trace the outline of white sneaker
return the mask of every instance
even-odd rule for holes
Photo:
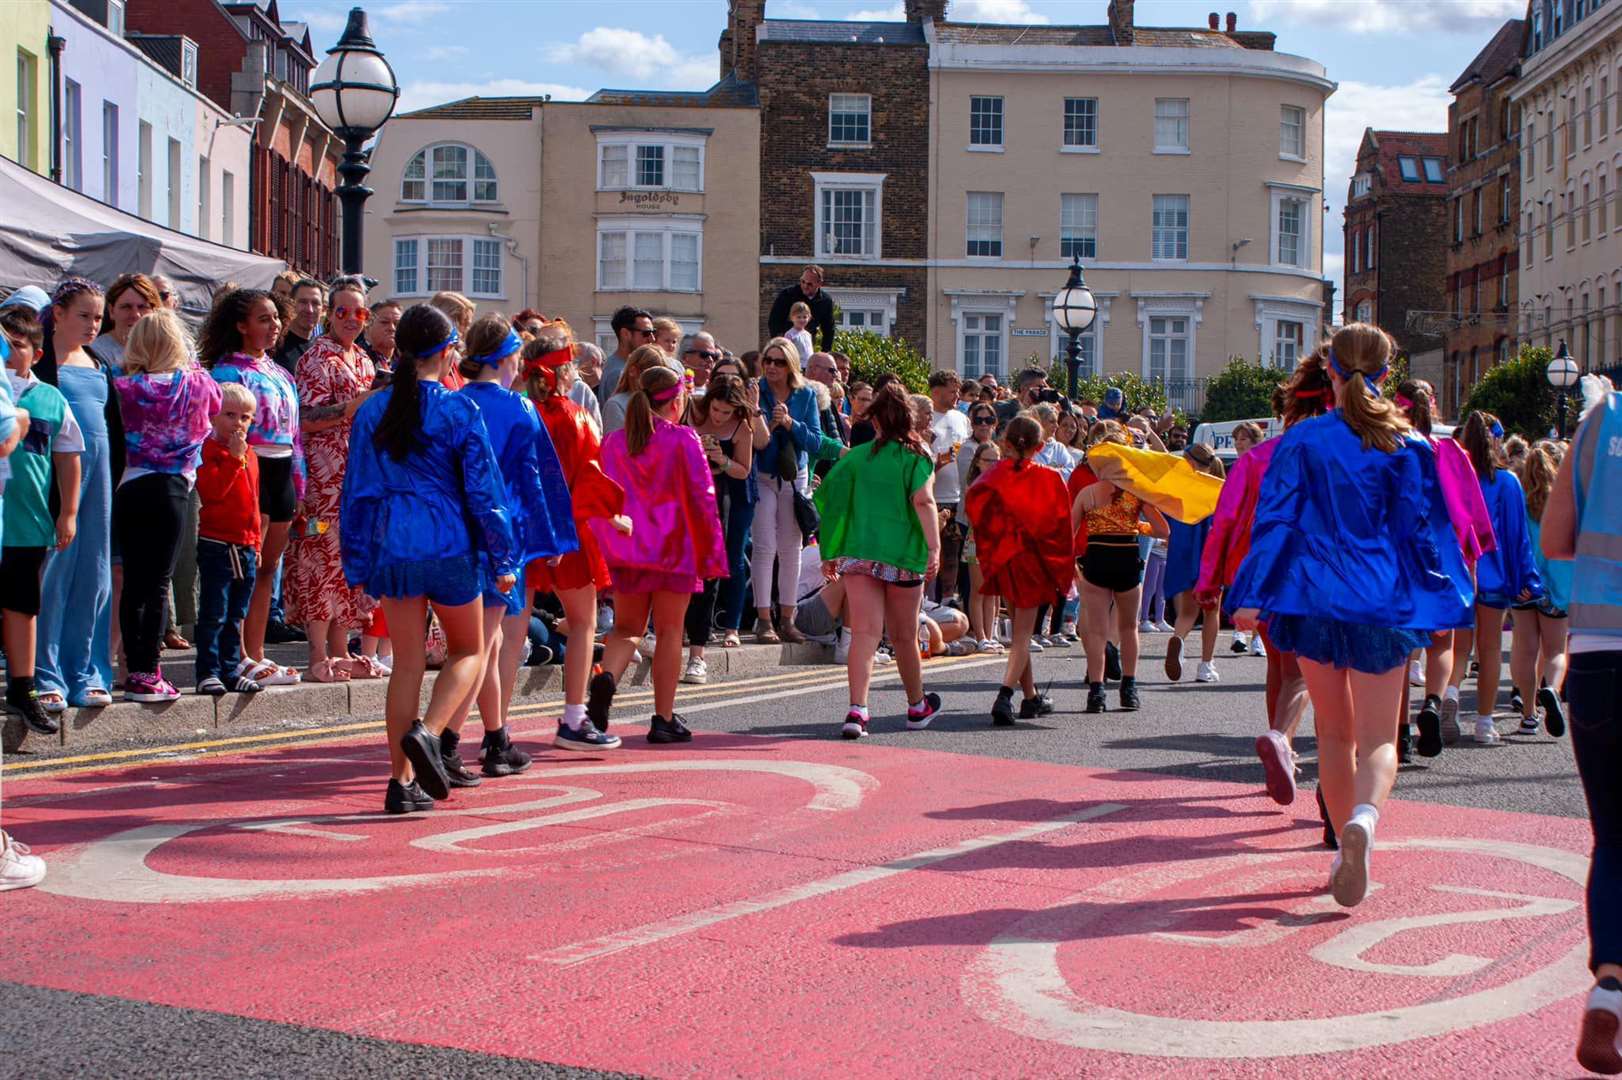
[[[1039,653],[1044,651],[1043,639],[1039,636],[1033,636],[1028,643],[1028,651],[1032,653]]]
[[[979,652],[989,654],[1002,654],[1006,651],[1004,647],[1001,643],[986,637],[978,642],[978,648]]]
[[[1371,852],[1374,832],[1372,821],[1365,816],[1353,816],[1339,835],[1340,851],[1332,865],[1330,888],[1334,899],[1342,907],[1354,907],[1366,897],[1369,888]]]
[[[1220,676],[1213,662],[1202,660],[1198,665],[1196,677],[1196,682],[1207,683],[1215,683],[1220,681]]]
[[[1140,633],[1153,633],[1158,631],[1157,624],[1148,619],[1143,619],[1139,625]]]
[[[702,657],[689,658],[680,681],[686,684],[694,684],[699,685],[707,683],[707,663]]]
[[[1175,633],[1175,625],[1162,620],[1154,626],[1156,631],[1162,633]]]
[[[1408,676],[1410,685],[1417,687],[1425,685],[1425,679],[1419,662],[1416,660],[1410,662]]]
[[[1251,639],[1249,651],[1251,656],[1265,658],[1266,652],[1260,633],[1253,633]]]
[[[46,865],[43,859],[32,854],[28,846],[14,840],[0,829],[0,892],[36,886],[46,877]]]
[[[1484,717],[1478,715],[1475,726],[1474,739],[1477,744],[1484,745],[1499,745],[1502,741],[1491,716]]]
[[[848,662],[851,645],[851,632],[846,629],[840,631],[834,650],[834,661],[836,665],[845,666]]]
[[[895,663],[895,658],[893,652],[888,649],[881,647],[874,652],[874,665],[886,665]]]
[[[1613,990],[1596,985],[1590,992],[1580,1032],[1577,1059],[1582,1066],[1591,1072],[1607,1075],[1622,1072],[1622,991]]]
[[[1064,622],[1062,631],[1065,638],[1072,642],[1079,640],[1077,625],[1074,621]]]

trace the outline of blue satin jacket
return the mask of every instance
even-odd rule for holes
[[[1496,539],[1495,549],[1482,555],[1477,565],[1477,588],[1485,604],[1489,598],[1497,605],[1507,606],[1517,602],[1522,592],[1527,591],[1534,597],[1540,597],[1546,592],[1532,550],[1532,540],[1524,491],[1516,475],[1508,469],[1498,469],[1492,479],[1481,483],[1481,488]]]
[[[1434,450],[1420,438],[1410,436],[1394,454],[1366,448],[1337,410],[1293,426],[1282,436],[1261,484],[1249,549],[1224,602],[1229,609],[1256,608],[1265,613],[1314,616],[1350,623],[1397,629],[1439,630],[1472,624],[1474,591],[1441,491]]]
[[[420,381],[422,432],[419,448],[398,462],[375,442],[375,431],[395,390],[393,386],[369,398],[355,413],[340,513],[340,536],[345,577],[351,583],[376,596],[425,595],[447,560],[476,554],[491,577],[521,573],[521,546],[515,541],[502,476],[477,405],[472,399],[427,380]]]
[[[505,484],[507,506],[524,565],[536,559],[555,557],[578,549],[580,545],[573,518],[572,501],[555,448],[534,406],[525,396],[491,382],[469,382],[460,392],[476,401]]]

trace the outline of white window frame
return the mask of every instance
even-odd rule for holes
[[[1099,99],[1095,97],[1067,97],[1062,100],[1061,123],[1061,152],[1070,153],[1100,153],[1099,129],[1100,125],[1100,116]],[[1070,142],[1070,130],[1069,119],[1071,102],[1092,102],[1092,140],[1088,142]]]
[[[1315,191],[1294,186],[1270,185],[1269,249],[1271,266],[1301,269],[1310,269],[1314,262],[1313,214]],[[1301,230],[1298,241],[1298,262],[1288,262],[1282,258],[1282,242],[1281,215],[1285,201],[1301,202]],[[1351,269],[1356,270],[1355,261]]]
[[[1350,198],[1355,200],[1366,195],[1370,192],[1372,184],[1372,175],[1363,171],[1354,175],[1352,179]]]
[[[423,146],[408,158],[402,169],[399,191],[400,202],[412,205],[447,207],[500,206],[501,182],[492,160],[474,145],[453,140],[442,140]],[[437,149],[454,147],[466,151],[467,168],[460,178],[445,178],[438,182],[465,184],[468,198],[459,200],[443,200],[434,198],[433,154]],[[495,198],[490,199],[477,199],[478,185],[484,181],[496,184]],[[423,184],[423,198],[407,197],[405,185],[409,181]],[[423,177],[408,179],[405,173],[419,157],[423,163]],[[480,180],[477,175],[480,158],[488,165],[494,179],[489,181]]]
[[[1280,140],[1279,159],[1297,162],[1306,162],[1306,109],[1300,106],[1282,105],[1280,116]],[[1288,140],[1292,122],[1292,113],[1296,139],[1293,146]]]
[[[868,94],[840,93],[830,93],[828,101],[828,146],[848,149],[857,148],[870,148],[872,144],[872,96]],[[858,110],[847,106],[856,102],[861,102],[860,113],[865,116],[867,137],[861,140],[840,139],[835,137],[834,122],[835,115],[848,116],[857,115]],[[843,98],[847,107],[835,110],[835,101]]]
[[[1190,235],[1192,222],[1191,195],[1176,193],[1161,193],[1151,196],[1151,261],[1159,263],[1186,263],[1189,259]],[[1184,199],[1183,214],[1185,219],[1182,229],[1182,255],[1156,255],[1158,246],[1154,216],[1157,212],[1156,201],[1162,199]]]
[[[74,80],[63,78],[63,114],[62,124],[64,180],[65,186],[82,193],[84,189],[83,164],[82,85]]]
[[[102,112],[102,200],[115,207],[119,205],[118,187],[119,183],[119,106],[115,103],[104,100]]]
[[[1321,307],[1313,301],[1290,296],[1265,296],[1253,294],[1251,298],[1255,306],[1255,324],[1257,336],[1257,357],[1263,365],[1278,369],[1293,368],[1295,363],[1279,364],[1276,352],[1276,345],[1279,339],[1279,326],[1283,323],[1292,323],[1301,325],[1301,349],[1303,354],[1315,344],[1322,321]]]
[[[1060,195],[1059,253],[1060,259],[1068,259],[1072,257],[1065,249],[1066,239],[1086,240],[1088,229],[1083,225],[1067,225],[1065,219],[1065,198],[1083,199],[1092,199],[1091,210],[1092,224],[1090,230],[1093,248],[1091,253],[1081,255],[1082,259],[1097,260],[1099,247],[1098,238],[1099,195],[1095,193],[1071,193],[1067,192]],[[1082,235],[1067,238],[1065,234],[1067,228],[1079,231]]]
[[[1354,321],[1361,322],[1372,322],[1372,304],[1370,300],[1364,299],[1357,304],[1354,310]]]
[[[969,135],[967,149],[974,152],[989,152],[1000,153],[1004,151],[1006,143],[1006,99],[1001,95],[971,95],[969,102]],[[998,104],[995,111],[997,140],[993,142],[976,142],[975,104],[981,101],[994,101]]]
[[[701,194],[705,191],[707,160],[707,135],[700,133],[650,130],[641,131],[597,132],[596,173],[598,191],[664,191]],[[659,184],[642,184],[637,182],[637,148],[662,146],[664,162],[664,182]],[[698,177],[696,186],[677,186],[675,162],[677,148],[698,150]],[[609,147],[625,148],[626,178],[623,184],[608,184],[604,172],[604,152]]]
[[[507,255],[504,238],[499,236],[437,233],[399,235],[392,238],[391,248],[390,281],[394,288],[392,295],[399,297],[418,296],[430,296],[438,290],[428,288],[428,241],[461,241],[460,286],[456,290],[472,298],[499,300],[507,300],[505,289],[508,282]],[[496,244],[500,255],[500,292],[477,291],[473,288],[475,243]],[[402,244],[413,244],[416,257],[413,289],[407,290],[399,288],[400,248]]]
[[[599,218],[596,229],[594,281],[596,291],[602,293],[642,293],[655,292],[694,295],[703,293],[704,265],[703,219],[697,216],[659,216],[655,217],[614,216]],[[661,280],[658,288],[641,287],[635,284],[635,235],[658,235],[661,243]],[[674,240],[675,235],[690,236],[696,239],[697,274],[694,289],[679,289],[672,287]],[[614,286],[603,281],[602,258],[604,238],[610,235],[625,235],[625,282]]]
[[[825,287],[824,291],[828,293],[841,317],[840,328],[858,330],[872,330],[886,337],[893,335],[899,298],[902,290],[878,289],[858,289]],[[880,322],[860,327],[848,327],[842,320],[844,313],[849,311],[862,311],[879,316]]]
[[[198,181],[196,235],[203,239],[208,239],[212,213],[211,168],[210,159],[205,156],[198,156]]]
[[[965,206],[966,237],[965,250],[966,257],[978,259],[1001,259],[1004,254],[1004,214],[1005,200],[1003,192],[971,191],[966,193]],[[995,244],[995,251],[979,253],[971,253],[968,246],[975,243]],[[981,207],[983,220],[978,223],[973,219],[977,195],[981,197]],[[994,224],[996,235],[994,240],[989,237],[989,231],[993,226],[988,213],[994,204],[996,220]],[[977,240],[975,234],[976,227],[987,234]]]
[[[235,175],[227,169],[221,173],[221,242],[228,246],[236,247],[236,238],[234,234],[235,212]]]
[[[865,262],[883,258],[883,188],[887,173],[844,173],[812,172],[813,198],[814,244],[818,259]],[[874,221],[873,234],[873,251],[856,254],[836,254],[828,248],[823,196],[825,191],[838,190],[871,191]]]
[[[988,373],[994,374],[1002,383],[1007,381],[1010,365],[1010,334],[1012,318],[1009,305],[997,297],[986,303],[964,303],[955,314],[956,329],[956,369],[966,378],[975,378]],[[987,369],[982,343],[994,337],[998,341],[998,370]],[[967,339],[971,334],[981,343],[976,360],[978,370],[971,373],[967,367]],[[994,330],[984,328],[983,322],[987,317],[999,319],[999,328]],[[970,319],[980,320],[983,325],[973,328],[967,327]]]
[[[1167,154],[1186,155],[1191,153],[1191,102],[1189,98],[1155,98],[1153,141],[1155,154]],[[1163,123],[1171,126],[1170,141],[1163,140]],[[1181,116],[1176,115],[1177,106],[1181,106]]]
[[[1158,318],[1187,318],[1187,373],[1184,380],[1191,382],[1198,377],[1198,330],[1203,320],[1203,308],[1210,295],[1205,293],[1168,292],[1164,293],[1132,293],[1137,303],[1137,319],[1140,331],[1140,375],[1147,380],[1151,378],[1151,338],[1152,320]],[[1170,404],[1187,409],[1191,402],[1173,398]]]

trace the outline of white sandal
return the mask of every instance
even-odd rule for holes
[[[54,715],[64,713],[69,706],[64,695],[56,691],[48,691],[38,694],[38,701],[41,707],[46,713]]]
[[[296,685],[303,681],[300,673],[295,669],[281,666],[266,659],[255,659],[244,657],[236,671],[237,676],[246,678],[263,686]]]

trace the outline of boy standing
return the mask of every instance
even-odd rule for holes
[[[7,705],[19,713],[30,729],[42,734],[57,734],[60,724],[41,707],[34,681],[36,648],[35,625],[40,606],[42,570],[48,553],[68,547],[75,535],[81,476],[79,455],[84,451],[83,435],[62,393],[55,387],[37,380],[30,369],[42,352],[43,330],[33,313],[19,306],[0,311],[0,331],[6,335],[10,349],[7,370],[11,398],[31,416],[26,434],[9,460],[10,474],[3,506],[3,546],[0,550],[0,628],[8,663]],[[54,522],[49,511],[49,487],[54,469],[62,508]]]
[[[257,457],[245,441],[256,410],[255,395],[241,383],[224,383],[220,410],[212,419],[212,434],[204,440],[196,484],[200,500],[198,551],[200,595],[196,635],[196,693],[219,697],[227,692],[256,693],[263,687],[240,673],[240,631],[254,587],[260,534],[259,479]]]

